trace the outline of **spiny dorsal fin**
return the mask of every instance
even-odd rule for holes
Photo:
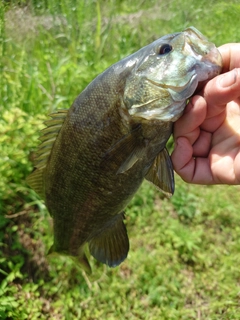
[[[37,157],[35,161],[35,166],[36,168],[40,168],[45,167],[50,154],[52,149],[52,147],[56,139],[64,121],[66,117],[68,110],[57,110],[57,112],[55,113],[50,114],[51,119],[44,122],[44,123],[47,127],[42,130],[40,138],[39,138],[42,142],[39,146],[38,150],[37,151]]]
[[[27,178],[27,182],[30,187],[42,198],[44,199],[45,198],[43,184],[43,180],[44,168],[35,169]]]
[[[34,162],[35,169],[27,178],[27,182],[34,191],[44,198],[44,189],[43,178],[46,165],[50,155],[54,143],[56,139],[64,121],[66,117],[68,110],[57,110],[57,112],[50,114],[51,119],[44,122],[47,127],[42,130],[40,138],[39,139],[43,142],[39,146],[37,153],[36,151],[37,156]]]

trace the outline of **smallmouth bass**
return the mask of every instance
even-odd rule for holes
[[[75,100],[69,110],[59,110],[51,115],[52,119],[46,122],[47,127],[43,130],[34,170],[27,180],[29,184],[44,200],[54,223],[54,243],[50,251],[75,257],[86,271],[92,270],[84,252],[84,247],[88,242],[90,254],[101,262],[113,267],[119,265],[127,256],[129,249],[129,241],[124,221],[124,209],[137,191],[145,178],[168,195],[172,195],[174,191],[174,175],[171,160],[165,147],[172,132],[172,125],[181,115],[186,105],[187,99],[193,94],[199,83],[212,78],[220,73],[222,64],[221,56],[215,45],[210,42],[193,26],[182,32],[166,35],[113,65],[93,80]]]

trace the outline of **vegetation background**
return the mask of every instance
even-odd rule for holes
[[[176,192],[170,201],[145,182],[126,210],[127,225],[131,243],[131,250],[125,262],[115,269],[108,268],[91,259],[93,274],[90,278],[84,273],[67,257],[47,258],[46,254],[52,243],[52,223],[43,202],[26,184],[25,179],[33,167],[34,152],[38,143],[39,132],[48,114],[57,108],[68,108],[74,99],[93,78],[110,65],[165,34],[183,30],[187,26],[193,25],[217,45],[240,41],[240,0],[217,1],[207,0],[108,0],[8,0],[0,3],[0,151],[0,319],[84,319],[88,320],[103,319],[113,320],[118,319],[240,319],[240,215],[239,186],[201,186],[187,185],[176,176]]]

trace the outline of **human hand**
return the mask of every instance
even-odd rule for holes
[[[219,48],[223,59],[223,74],[219,75],[208,82],[199,94],[193,97],[187,106],[182,117],[174,124],[174,132],[175,148],[171,156],[175,171],[187,182],[201,184],[240,184],[240,43],[238,44],[228,44],[224,45]]]

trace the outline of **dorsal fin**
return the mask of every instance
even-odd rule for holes
[[[42,197],[44,197],[44,189],[43,178],[46,165],[52,150],[53,145],[56,139],[64,121],[66,117],[68,110],[62,109],[64,110],[58,110],[54,113],[50,114],[51,119],[44,122],[46,124],[46,128],[41,131],[41,135],[39,139],[42,141],[36,153],[37,156],[34,162],[35,169],[27,178],[27,182],[33,190],[37,193]]]
[[[28,184],[40,197],[44,199],[45,197],[43,183],[44,176],[43,178],[44,172],[45,167],[42,168],[39,168],[34,170],[26,179]]]
[[[66,117],[68,110],[57,110],[57,112],[55,113],[50,114],[51,119],[44,122],[44,124],[47,126],[41,131],[41,135],[39,139],[42,141],[37,151],[37,156],[34,164],[36,168],[45,167],[50,154],[52,149],[52,147],[56,139],[64,121]]]

